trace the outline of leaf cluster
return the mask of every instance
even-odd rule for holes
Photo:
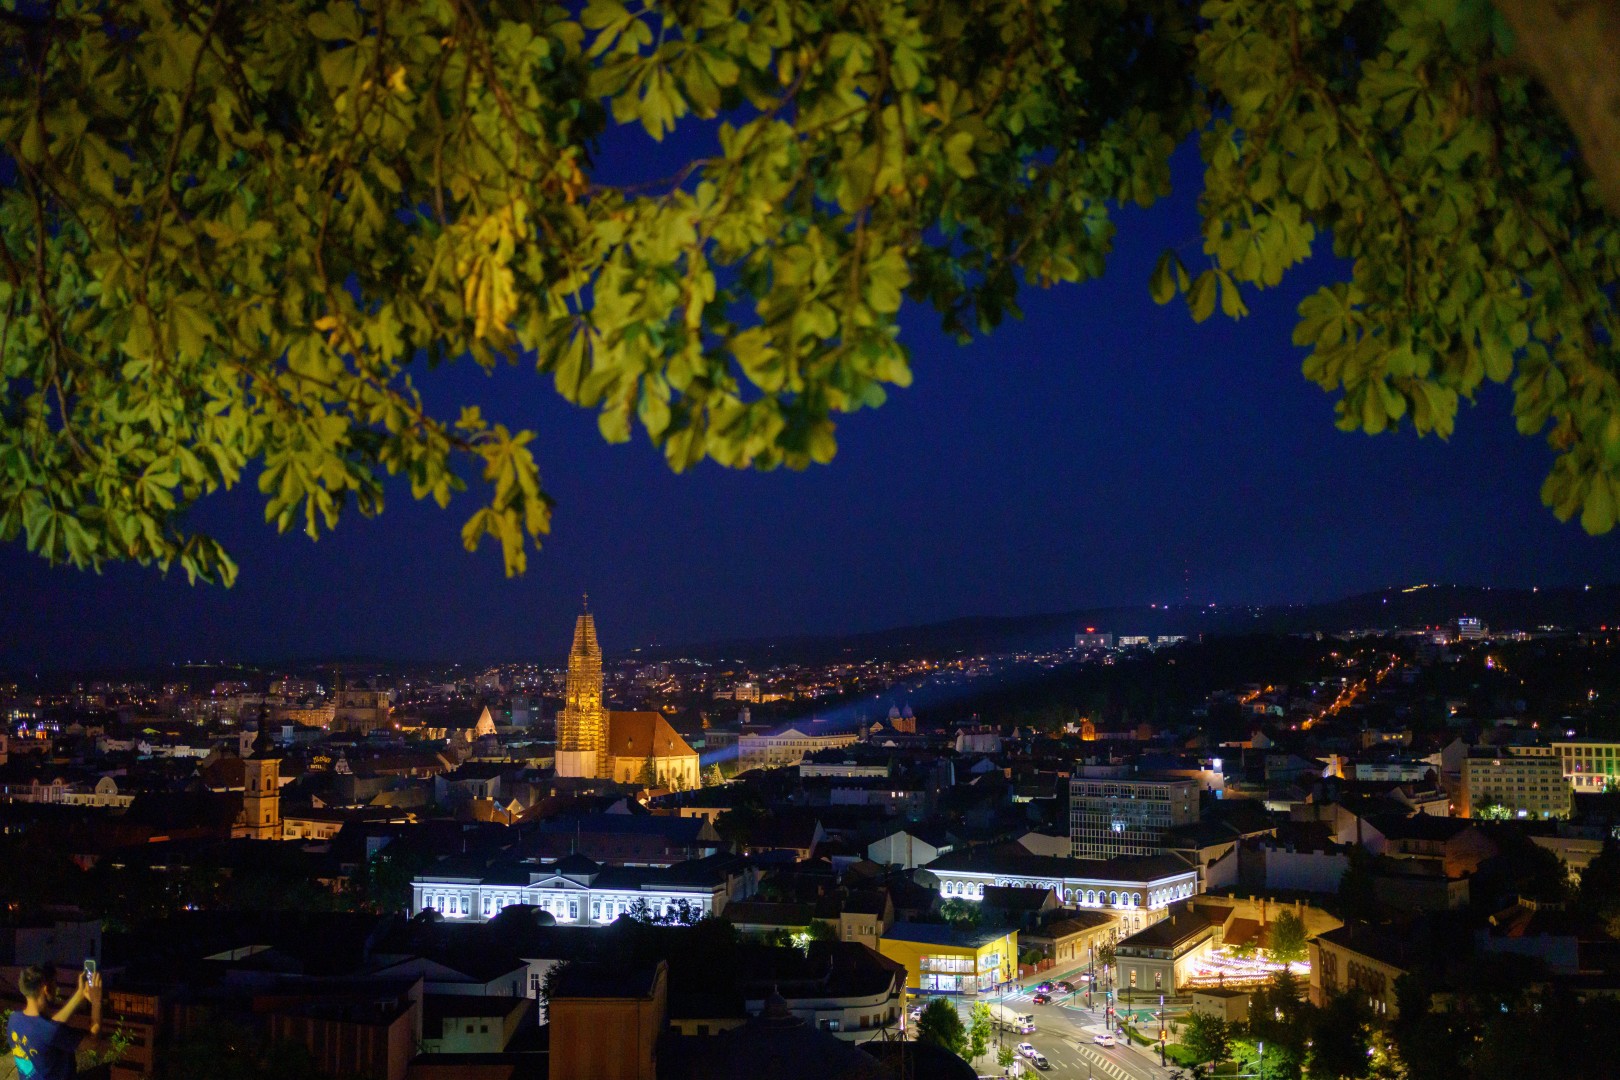
[[[529,431],[489,420],[475,405],[440,415],[417,388],[421,368],[445,361],[533,364],[614,443],[642,431],[672,466],[804,467],[833,458],[838,415],[878,405],[913,376],[896,315],[909,298],[964,338],[1018,313],[1019,290],[1098,276],[1113,245],[1115,207],[1150,204],[1168,192],[1170,151],[1195,132],[1205,164],[1200,252],[1167,252],[1149,285],[1160,302],[1183,295],[1195,320],[1246,314],[1245,290],[1272,286],[1325,239],[1351,269],[1305,300],[1295,332],[1307,376],[1338,396],[1339,426],[1376,433],[1404,424],[1445,437],[1485,379],[1512,383],[1520,431],[1545,434],[1558,453],[1542,498],[1593,533],[1612,529],[1620,502],[1620,415],[1615,310],[1620,231],[1595,197],[1563,121],[1517,66],[1512,38],[1485,0],[915,0],[589,0],[584,6],[455,0],[270,0],[245,6],[156,0],[63,0],[8,8],[0,24],[0,151],[15,177],[0,193],[0,537],[76,567],[130,559],[229,584],[236,564],[188,515],[201,497],[251,481],[273,526],[318,537],[349,511],[379,513],[390,475],[442,506],[473,482],[481,494],[461,533],[469,551],[492,539],[515,574],[552,521]],[[609,124],[634,125],[656,141],[696,121],[717,145],[664,182],[614,186],[597,180],[592,155]]]

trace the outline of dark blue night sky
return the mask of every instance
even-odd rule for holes
[[[1151,211],[1127,211],[1106,280],[1025,296],[1026,318],[964,348],[941,336],[929,312],[909,306],[902,315],[917,380],[880,410],[843,418],[837,460],[807,473],[737,473],[706,465],[681,478],[670,474],[643,437],[617,448],[601,442],[593,414],[571,409],[528,367],[485,376],[472,367],[433,374],[443,401],[479,399],[491,417],[539,429],[535,450],[556,505],[553,534],[521,580],[505,580],[497,551],[463,552],[457,531],[474,504],[466,495],[446,513],[393,487],[388,512],[370,522],[353,515],[316,544],[263,525],[262,503],[252,486],[206,504],[199,517],[240,559],[242,579],[232,591],[188,586],[182,575],[116,566],[99,576],[48,567],[13,545],[0,550],[0,668],[126,665],[185,659],[274,659],[362,654],[413,659],[561,659],[581,591],[588,588],[608,652],[644,643],[868,629],[974,614],[1020,614],[1105,604],[1180,601],[1185,585],[1195,603],[1323,599],[1391,583],[1564,584],[1620,580],[1620,538],[1595,539],[1554,519],[1537,497],[1552,452],[1513,431],[1508,392],[1495,386],[1462,415],[1450,444],[1405,433],[1371,438],[1334,429],[1331,399],[1303,379],[1289,336],[1298,299],[1338,269],[1324,256],[1250,302],[1250,318],[1194,326],[1180,302],[1160,309],[1148,299],[1147,276],[1164,246],[1197,257],[1196,160],[1182,154],[1175,197]]]

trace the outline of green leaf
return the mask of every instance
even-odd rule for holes
[[[1602,473],[1596,473],[1591,478],[1583,506],[1581,517],[1582,528],[1591,535],[1605,534],[1614,528],[1616,520],[1616,502],[1614,489],[1608,476]]]
[[[971,133],[964,131],[958,131],[945,139],[944,150],[947,164],[956,175],[965,179],[977,175],[977,169],[971,153],[975,140]]]
[[[1179,260],[1173,251],[1167,250],[1160,257],[1150,279],[1150,294],[1155,303],[1161,305],[1169,303],[1177,293],[1178,274],[1185,275]]]
[[[1217,299],[1217,286],[1215,272],[1211,270],[1204,270],[1193,282],[1188,294],[1187,300],[1190,312],[1195,322],[1201,323],[1207,320],[1214,312]]]
[[[867,263],[867,279],[866,302],[874,311],[884,314],[892,314],[898,311],[901,305],[904,290],[912,278],[901,249],[891,247]]]
[[[1220,301],[1223,314],[1232,319],[1238,319],[1248,314],[1248,310],[1243,301],[1239,287],[1225,271],[1218,271],[1217,276],[1220,287]]]

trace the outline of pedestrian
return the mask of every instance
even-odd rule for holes
[[[90,980],[80,971],[76,990],[66,1003],[52,1012],[57,997],[55,968],[49,965],[24,968],[19,978],[19,988],[26,1001],[24,1009],[12,1012],[7,1027],[13,1063],[21,1080],[72,1080],[77,1071],[76,1052],[86,1032],[69,1027],[67,1022],[80,1005],[90,1002],[97,1013],[101,994],[100,979]]]

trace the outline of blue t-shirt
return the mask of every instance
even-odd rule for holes
[[[86,1033],[48,1018],[29,1016],[19,1009],[12,1012],[8,1024],[8,1039],[14,1064],[20,1080],[72,1080],[76,1072],[76,1050]]]

